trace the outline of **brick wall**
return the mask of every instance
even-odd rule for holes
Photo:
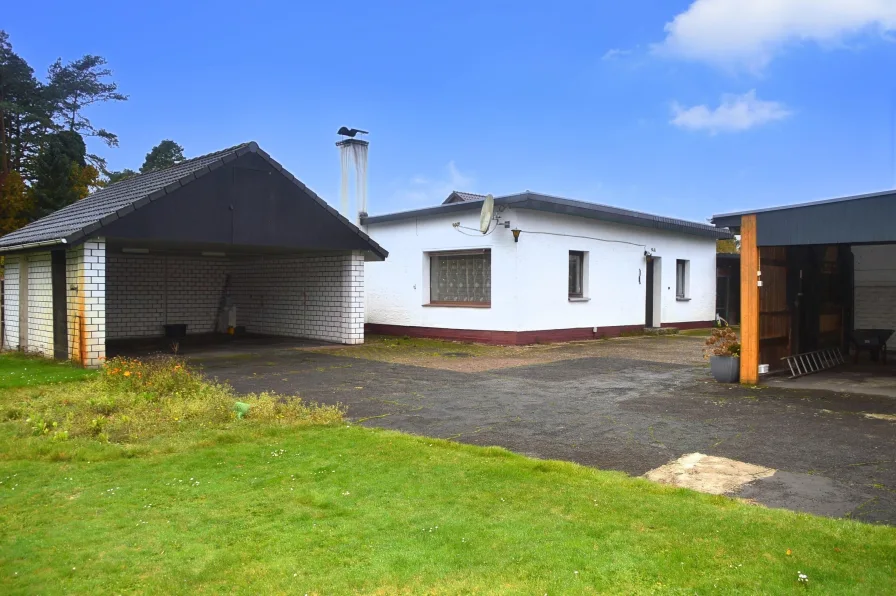
[[[364,311],[364,256],[356,252],[351,254],[330,255],[254,257],[232,261],[232,283],[237,312],[237,325],[245,325],[248,332],[296,337],[304,337],[348,344],[363,343]]]
[[[896,245],[881,245],[879,246],[856,246],[852,248],[855,259],[855,324],[855,328],[879,328],[896,329]],[[896,335],[888,341],[888,348],[896,350]]]
[[[27,255],[27,295],[28,299],[27,318],[27,351],[36,352],[49,356],[53,356],[53,318],[51,256],[49,252],[41,252]]]
[[[106,257],[105,242],[103,238],[96,238],[66,251],[66,296],[69,357],[87,366],[94,367],[101,365],[105,358],[106,320]]]
[[[17,349],[19,345],[19,291],[20,263],[21,255],[10,255],[5,258],[4,275],[5,280],[4,287],[4,326],[3,349]]]
[[[364,318],[363,255],[355,254],[229,258],[117,253],[108,257],[107,284],[109,300],[107,306],[107,336],[112,339],[157,336],[163,334],[163,324],[187,323],[189,334],[212,332],[214,328],[227,274],[231,274],[231,293],[237,308],[237,323],[252,333],[311,338],[343,343],[362,343]]]
[[[211,257],[116,253],[108,256],[107,286],[109,299],[107,309],[107,335],[110,339],[161,336],[164,324],[187,324],[188,334],[213,332],[229,264],[227,259]]]
[[[5,280],[5,308],[4,347],[8,349],[22,349],[51,356],[53,355],[53,324],[52,299],[51,257],[49,251],[22,255],[11,255],[6,257],[4,270]],[[27,297],[27,308],[20,308],[22,296]],[[20,321],[23,325],[25,333],[20,333]]]

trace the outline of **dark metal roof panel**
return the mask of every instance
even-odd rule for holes
[[[750,210],[726,213],[713,215],[710,221],[717,226],[721,224],[715,220],[728,219],[737,219],[738,222],[741,216],[769,212],[804,208],[830,204],[887,196],[896,194],[895,190],[877,191],[876,192],[822,200],[802,203]]]
[[[896,193],[887,193],[863,198],[857,201],[839,201],[822,203],[791,210],[776,210],[757,213],[757,244],[763,246],[852,244],[896,242]]]
[[[717,227],[740,228],[742,216],[755,214],[757,221],[757,245],[766,246],[880,243],[896,242],[896,229],[892,224],[896,219],[896,190],[759,210],[717,215],[712,220]]]
[[[731,233],[711,225],[655,215],[599,204],[529,192],[495,198],[495,203],[527,209],[563,214],[670,231],[679,233],[716,238],[731,238]],[[446,204],[434,207],[368,217],[362,222],[368,225],[419,217],[449,213],[478,208],[482,199]]]

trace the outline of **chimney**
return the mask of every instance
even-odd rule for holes
[[[366,131],[341,127],[337,133],[344,137],[335,144],[340,150],[341,168],[340,201],[340,210],[345,217],[360,226],[361,218],[367,215],[367,181],[368,141],[354,138],[358,134],[367,135]],[[350,213],[349,203],[349,179],[352,166],[355,170],[355,202],[356,212],[353,218]]]

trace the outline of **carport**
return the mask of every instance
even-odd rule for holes
[[[741,383],[757,383],[760,364],[767,364],[772,371],[789,368],[784,357],[837,347],[846,355],[855,354],[857,330],[896,329],[896,213],[896,190],[825,201],[719,215],[712,218],[714,224],[741,235],[740,271],[741,275],[740,313],[741,321]],[[895,379],[893,370],[876,359],[849,372],[863,371],[867,375]],[[896,348],[896,338],[890,337],[889,348]],[[872,352],[859,354],[867,363]]]
[[[0,239],[0,251],[5,257],[3,346],[98,365],[106,356],[106,342],[141,341],[186,333],[187,337],[246,334],[302,338],[350,344],[363,342],[364,308],[364,261],[385,259],[388,253],[259,148],[253,141],[114,184]]]

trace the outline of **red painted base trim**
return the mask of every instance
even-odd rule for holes
[[[523,345],[616,337],[625,334],[635,334],[643,332],[644,325],[634,325],[599,327],[595,333],[591,327],[517,332],[507,331],[472,330],[437,328],[367,323],[365,327],[365,333],[370,334],[431,338],[501,345]]]
[[[662,323],[660,327],[667,328],[675,328],[683,330],[696,329],[701,329],[710,328],[715,326],[715,319],[710,321],[697,321],[673,323]]]

